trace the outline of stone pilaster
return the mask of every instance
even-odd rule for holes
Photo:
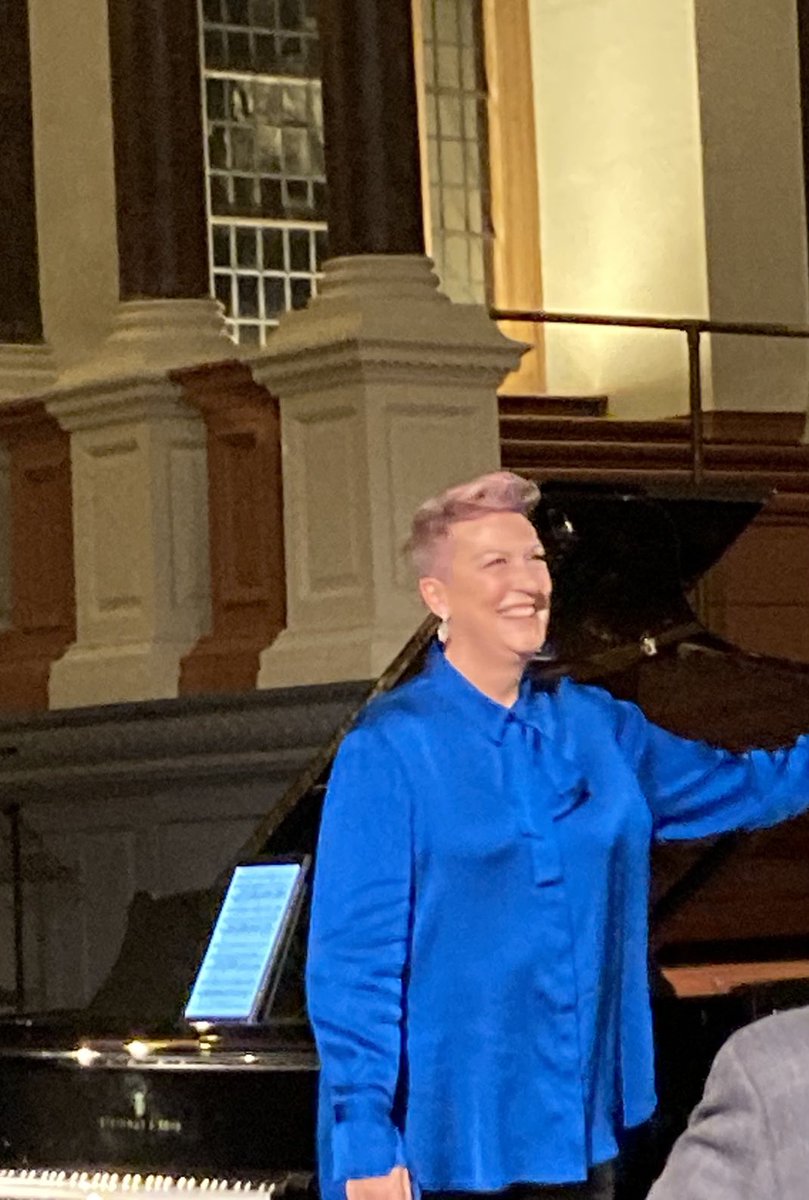
[[[400,553],[415,506],[437,490],[499,465],[496,387],[518,359],[520,348],[500,334],[481,308],[453,305],[442,294],[424,256],[368,255],[328,262],[320,294],[307,311],[289,314],[272,337],[267,353],[253,363],[254,376],[280,398],[284,486],[284,539],[286,550],[287,628],[261,656],[260,687],[374,677],[388,664],[424,616],[408,566]]]
[[[50,398],[48,409],[71,434],[77,617],[77,639],[51,673],[50,707],[62,707],[178,695],[180,660],[210,623],[205,432],[202,420],[182,403],[180,390],[167,380],[155,378],[88,386]]]

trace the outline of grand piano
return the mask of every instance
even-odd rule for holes
[[[144,1195],[173,1197],[182,1192],[256,1192],[294,1199],[314,1193],[314,1125],[317,1061],[302,999],[306,925],[304,911],[271,1012],[259,1026],[236,1035],[183,1026],[180,1016],[229,874],[228,869],[210,890],[157,899],[136,894],[118,961],[89,1007],[81,1013],[18,1016],[0,1023],[0,1198]],[[651,719],[679,733],[737,749],[784,746],[809,727],[809,667],[744,654],[703,627],[690,600],[704,575],[762,507],[763,496],[672,489],[620,490],[549,483],[535,520],[550,553],[555,589],[549,645],[531,669],[548,682],[564,672],[638,702]],[[772,1009],[809,1002],[809,817],[766,832],[655,849],[651,965],[657,1029],[660,1106],[656,1119],[629,1140],[618,1200],[641,1200],[700,1092],[714,1053],[733,1029]],[[238,858],[315,851],[321,804],[339,732],[254,831]],[[418,670],[434,627],[428,620],[370,692],[394,687]]]

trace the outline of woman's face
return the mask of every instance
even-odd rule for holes
[[[530,521],[520,513],[499,512],[454,524],[449,531],[445,568],[439,578],[421,579],[421,594],[433,612],[449,618],[449,647],[462,648],[500,660],[518,658],[526,662],[545,641],[548,625],[551,583],[543,548]]]

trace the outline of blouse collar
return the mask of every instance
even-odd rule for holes
[[[501,745],[510,723],[516,720],[534,727],[544,734],[548,734],[550,717],[548,693],[537,689],[527,673],[522,676],[518,697],[513,706],[507,707],[488,697],[470,682],[446,657],[441,643],[434,639],[429,648],[424,673],[433,680],[455,707],[462,709],[466,717],[494,742]]]

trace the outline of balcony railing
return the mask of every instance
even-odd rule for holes
[[[498,321],[517,321],[546,324],[562,324],[677,331],[685,335],[688,349],[690,435],[692,479],[695,485],[701,483],[704,476],[704,450],[701,363],[701,339],[704,334],[714,334],[791,339],[809,339],[809,327],[784,324],[715,321],[699,318],[676,318],[634,317],[599,314],[567,313],[538,310],[532,311],[492,309],[489,316]]]

